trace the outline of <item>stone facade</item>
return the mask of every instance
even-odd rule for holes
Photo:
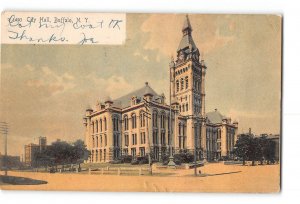
[[[182,29],[182,38],[177,51],[177,56],[175,60],[172,58],[169,65],[170,73],[170,96],[171,105],[166,104],[164,94],[157,94],[146,81],[145,86],[133,92],[114,100],[109,98],[105,99],[103,103],[97,103],[94,109],[88,107],[84,118],[85,132],[85,140],[87,147],[92,154],[89,162],[107,162],[118,159],[121,155],[144,156],[150,152],[154,155],[154,160],[160,160],[163,154],[177,153],[183,150],[197,154],[198,159],[217,160],[226,157],[232,157],[233,147],[237,137],[238,123],[222,115],[216,110],[209,113],[205,113],[205,76],[207,68],[203,59],[200,59],[200,52],[193,41],[192,34],[192,27],[187,16]]]

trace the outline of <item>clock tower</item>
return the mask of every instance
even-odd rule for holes
[[[179,125],[183,125],[183,128],[178,128],[175,131],[174,139],[178,141],[177,148],[180,149],[194,150],[195,144],[196,141],[197,152],[204,148],[205,144],[205,123],[200,119],[205,117],[205,75],[207,67],[206,66],[203,59],[200,61],[200,52],[194,42],[192,35],[192,28],[188,16],[186,16],[182,29],[182,37],[177,50],[177,55],[175,60],[172,58],[169,65],[170,69],[171,93],[171,104],[177,111],[178,121],[175,120],[175,128]],[[182,136],[183,140],[179,140]],[[199,155],[203,153],[199,153]]]

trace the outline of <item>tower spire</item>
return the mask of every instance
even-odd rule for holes
[[[182,31],[184,36],[185,35],[190,35],[192,31],[192,29],[189,19],[188,15],[187,14],[183,25]]]

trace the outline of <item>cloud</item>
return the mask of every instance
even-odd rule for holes
[[[41,67],[41,69],[37,69],[32,66],[28,65],[27,64],[24,68],[29,71],[32,72],[30,79],[29,79],[24,83],[29,87],[31,87],[43,90],[46,90],[52,95],[61,93],[71,89],[75,87],[76,85],[74,81],[74,76],[66,72],[62,74],[61,75],[53,71],[53,70],[46,66]]]
[[[100,97],[111,96],[109,97],[115,98],[119,97],[129,92],[134,88],[132,84],[126,81],[124,77],[122,76],[113,75],[108,78],[104,78],[98,77],[93,73],[92,73],[87,76],[86,77],[87,80],[91,80],[94,84],[94,86],[97,89],[102,91],[102,93],[100,93]],[[126,90],[126,92],[123,91]]]
[[[149,37],[148,41],[144,45],[144,49],[149,49],[153,50],[156,49],[160,52],[166,56],[174,55],[176,51],[182,35],[181,31],[185,15],[159,15],[152,15],[141,25],[141,30],[146,33]],[[193,28],[193,38],[200,51],[205,51],[203,52],[208,53],[214,50],[222,47],[235,39],[234,32],[236,28],[234,22],[229,18],[220,17],[212,15],[189,15],[190,20]],[[218,24],[220,20],[226,24],[220,28]]]

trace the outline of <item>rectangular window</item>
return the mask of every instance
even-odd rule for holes
[[[165,145],[165,133],[163,131],[161,134],[161,144],[164,145]]]
[[[132,134],[132,145],[136,145],[137,143],[137,134],[135,133],[136,134]]]
[[[131,150],[131,154],[134,158],[136,155],[136,148],[132,148]]]
[[[145,136],[145,132],[142,132],[140,135],[140,140],[141,142],[139,143],[144,144],[146,143],[145,138],[146,140]]]
[[[141,157],[145,156],[145,149],[146,148],[142,147],[140,149],[140,156],[143,156]]]

